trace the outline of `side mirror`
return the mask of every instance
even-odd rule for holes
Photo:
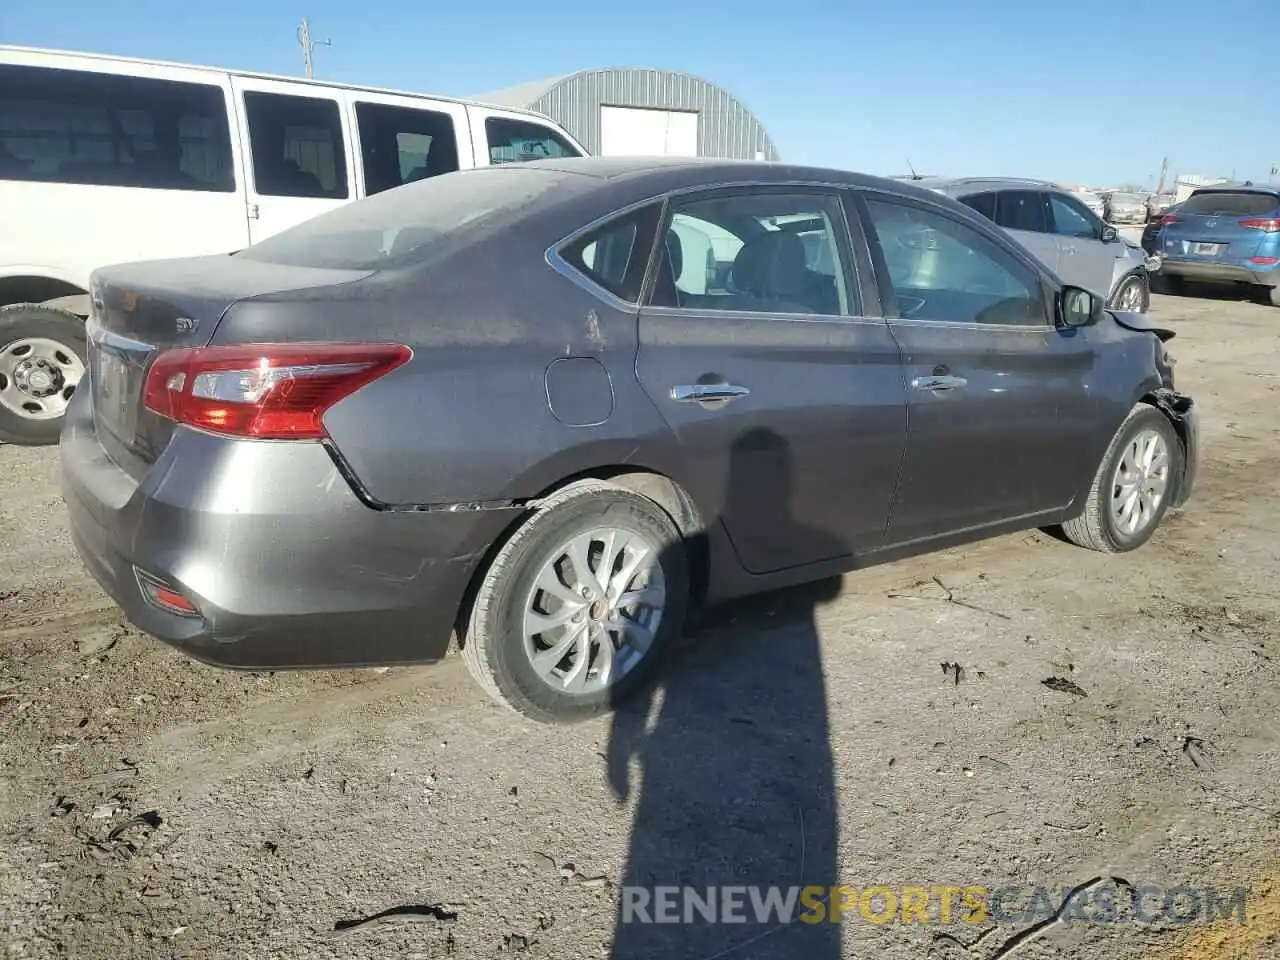
[[[1101,319],[1104,307],[1103,300],[1086,289],[1069,285],[1063,287],[1058,296],[1058,313],[1060,325],[1065,328],[1075,328],[1088,326],[1096,323]]]
[[[1102,230],[1101,237],[1102,242],[1107,243],[1111,243],[1118,240],[1118,232],[1116,228],[1110,225],[1104,225]]]

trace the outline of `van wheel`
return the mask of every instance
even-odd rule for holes
[[[591,480],[571,485],[553,495],[503,544],[485,574],[474,601],[462,645],[463,658],[474,678],[493,699],[534,720],[557,723],[574,722],[609,710],[648,678],[666,648],[682,631],[689,595],[688,564],[682,538],[671,517],[656,502],[628,490]]]
[[[0,442],[31,446],[57,444],[68,403],[86,368],[86,338],[83,320],[73,314],[38,304],[27,303],[0,307]]]
[[[1081,514],[1061,524],[1062,533],[1076,545],[1106,553],[1126,552],[1138,548],[1149,540],[1166,512],[1173,485],[1181,469],[1181,445],[1173,427],[1163,413],[1148,404],[1138,403],[1117,431],[1098,469]]]

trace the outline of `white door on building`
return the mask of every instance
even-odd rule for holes
[[[601,156],[698,156],[698,130],[699,114],[695,111],[678,111],[644,108],[601,106]]]

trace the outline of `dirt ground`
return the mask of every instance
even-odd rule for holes
[[[64,525],[54,450],[0,449],[0,957],[147,958],[620,957],[646,955],[633,927],[614,930],[620,882],[647,862],[649,884],[678,884],[708,858],[743,865],[744,883],[792,883],[821,866],[834,884],[1070,888],[1099,876],[1134,884],[1249,886],[1248,923],[1034,923],[1013,916],[974,923],[871,923],[853,910],[836,929],[846,956],[885,958],[1259,958],[1280,956],[1280,736],[1280,589],[1280,311],[1225,295],[1217,299],[1155,297],[1153,313],[1175,326],[1178,381],[1203,407],[1205,453],[1197,495],[1142,551],[1119,557],[1098,556],[1034,531],[849,575],[830,598],[809,587],[735,605],[690,638],[668,665],[649,719],[636,711],[564,729],[536,726],[488,703],[455,657],[434,668],[264,675],[226,672],[200,665],[132,631],[77,563]],[[709,932],[668,926],[662,957],[826,957],[795,924],[763,935],[727,924]],[[820,811],[802,809],[788,787],[825,778],[834,786],[826,833]],[[416,915],[352,926],[348,922],[409,905]],[[735,827],[706,812],[712,799],[732,804]]]

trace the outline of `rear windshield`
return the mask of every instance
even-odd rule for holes
[[[242,258],[286,265],[355,270],[381,269],[404,265],[425,255],[435,242],[446,237],[455,242],[518,217],[526,205],[564,184],[568,175],[555,171],[534,170],[522,164],[449,173],[398,187],[344,205],[274,235],[237,253]]]
[[[1276,195],[1253,191],[1209,191],[1193,193],[1179,208],[1179,213],[1188,214],[1226,216],[1259,216],[1271,213],[1279,204]]]

